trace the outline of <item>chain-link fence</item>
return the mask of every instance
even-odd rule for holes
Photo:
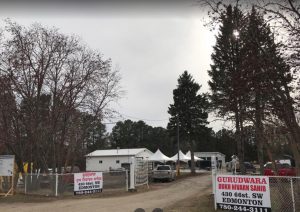
[[[300,211],[300,177],[287,177],[275,176],[271,176],[269,177],[270,185],[270,196],[271,200],[272,212],[295,212]]]
[[[74,194],[74,173],[67,173],[65,174],[27,174],[23,175],[23,183],[18,186],[18,192],[32,195],[55,196],[65,196]],[[126,170],[118,171],[103,172],[103,193],[108,192],[116,192],[128,190],[128,173]]]
[[[269,176],[270,194],[271,206],[272,212],[300,212],[300,177],[296,176]],[[231,173],[223,169],[218,169],[216,174],[223,174],[227,175]],[[215,179],[217,178],[213,178],[213,180]]]

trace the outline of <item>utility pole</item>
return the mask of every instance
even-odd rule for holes
[[[179,153],[180,149],[179,142],[179,115],[177,115],[177,148],[178,146],[177,150],[178,154],[177,152],[177,162],[176,171],[178,177],[180,174],[180,162]]]

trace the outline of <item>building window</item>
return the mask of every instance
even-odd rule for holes
[[[102,164],[102,160],[99,160],[99,164]]]
[[[117,165],[119,163],[121,162],[118,160],[116,160]]]

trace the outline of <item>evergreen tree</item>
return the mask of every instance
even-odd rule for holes
[[[123,122],[118,122],[114,127],[111,134],[112,146],[114,148],[146,148],[153,152],[159,149],[164,153],[170,156],[174,153],[170,138],[168,134],[166,129],[159,127],[153,127],[146,124],[145,122],[141,121],[134,122],[130,120],[126,120]]]
[[[95,150],[104,149],[108,148],[108,141],[107,143],[108,133],[106,132],[106,128],[105,126],[100,119],[92,115],[85,113],[80,113],[81,120],[81,124],[80,129],[82,129],[82,138],[81,138],[86,146],[87,152],[91,152]]]
[[[133,130],[133,126],[134,122],[130,120],[125,120],[124,122],[118,121],[114,127],[113,127],[111,135],[112,143],[113,141],[112,146],[114,148],[136,148],[138,147],[134,145],[137,143],[137,137],[134,133]]]
[[[206,126],[204,126],[208,124],[207,120],[208,116],[207,110],[208,106],[207,96],[204,94],[200,94],[198,93],[201,87],[200,85],[196,83],[190,74],[185,70],[184,73],[180,76],[178,80],[178,84],[177,88],[173,90],[173,97],[174,103],[169,106],[168,112],[171,116],[167,127],[171,135],[176,135],[177,131],[177,126],[179,126],[180,141],[186,145],[190,147],[192,159],[191,164],[192,172],[195,172],[194,157],[193,159],[194,149],[195,143],[202,134],[208,130]]]
[[[257,146],[258,159],[261,168],[260,171],[263,172],[264,157],[263,153],[264,145],[264,133],[263,122],[266,116],[275,112],[275,114],[282,111],[283,102],[288,103],[283,99],[289,89],[288,85],[291,81],[289,70],[278,52],[278,44],[275,43],[273,34],[261,15],[253,8],[249,15],[245,18],[236,6],[233,10],[228,5],[226,13],[222,17],[222,25],[220,28],[220,33],[217,37],[217,42],[212,56],[213,64],[209,73],[211,77],[210,85],[212,92],[211,96],[214,108],[218,110],[221,116],[229,115],[233,114],[235,116],[238,152],[241,164],[244,158],[244,145],[247,145],[249,151],[253,148],[252,144],[246,141],[247,131],[243,125],[244,121],[252,121],[255,129],[255,142]],[[234,32],[239,25],[234,23],[238,16],[238,20],[242,20],[243,26],[239,28],[239,38],[232,39]],[[286,88],[285,92],[282,88]]]
[[[290,82],[291,78],[288,76],[289,70],[284,64],[282,59],[279,54],[278,50],[278,44],[275,43],[273,34],[261,15],[253,7],[251,12],[248,16],[247,28],[244,33],[244,39],[243,54],[245,58],[242,61],[242,69],[244,70],[247,80],[247,85],[250,98],[249,104],[247,106],[249,109],[249,116],[252,119],[255,126],[255,139],[257,146],[258,159],[260,166],[260,172],[263,173],[264,157],[263,151],[264,147],[264,130],[263,121],[270,112],[273,104],[274,103],[273,98],[278,95],[276,89],[277,86],[281,87],[282,83],[278,84],[278,80],[283,76],[286,82]]]
[[[241,166],[241,171],[244,172],[243,162],[244,160],[244,124],[246,117],[246,106],[249,96],[248,98],[247,85],[246,87],[247,80],[241,66],[241,63],[243,59],[242,50],[243,44],[242,33],[245,29],[245,18],[241,11],[236,7],[232,8],[231,4],[221,16],[221,22],[220,31],[216,38],[216,43],[212,57],[213,64],[211,66],[211,70],[208,72],[211,78],[209,85],[212,93],[211,97],[212,107],[218,111],[218,115],[222,117],[226,116],[234,119],[236,131],[235,139],[237,144],[238,154]]]
[[[264,157],[263,154],[263,120],[265,109],[269,93],[267,93],[267,82],[272,76],[267,76],[269,73],[268,68],[273,66],[272,64],[266,63],[265,60],[266,55],[263,55],[263,51],[270,51],[270,49],[274,49],[273,47],[274,43],[271,42],[271,33],[269,29],[264,22],[263,18],[259,15],[253,7],[251,12],[248,17],[248,21],[247,28],[244,33],[244,40],[245,44],[243,49],[245,57],[245,60],[243,60],[243,69],[247,75],[248,81],[247,85],[251,98],[249,102],[250,114],[254,123],[255,127],[255,139],[257,147],[258,161],[260,165],[260,169],[261,175],[263,172]]]

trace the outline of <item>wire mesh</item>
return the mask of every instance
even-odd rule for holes
[[[275,176],[271,176],[269,177],[270,185],[270,195],[272,210],[274,212],[293,212],[300,211],[300,177],[285,177]]]
[[[269,176],[270,194],[270,196],[272,212],[296,212],[300,211],[300,177],[290,176]],[[218,170],[218,174],[224,174],[224,170]]]
[[[142,159],[137,158],[136,160],[135,167],[135,186],[148,185],[148,178],[149,166],[148,161],[146,161]]]
[[[24,185],[21,187],[25,194],[31,195],[54,196],[63,196],[74,195],[74,173],[57,174],[27,174],[23,177],[24,179]],[[125,170],[120,170],[122,171],[117,171],[103,172],[103,187],[102,192],[114,192],[123,191],[127,190],[127,175]]]

